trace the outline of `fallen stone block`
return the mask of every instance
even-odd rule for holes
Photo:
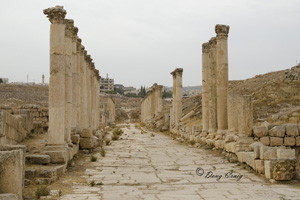
[[[80,140],[80,136],[77,134],[73,135],[71,135],[71,139],[72,143],[77,144],[79,144]]]
[[[93,134],[91,129],[83,129],[81,133],[81,137],[84,138],[89,138],[93,137]]]
[[[67,161],[67,155],[66,151],[44,151],[43,153],[49,156],[50,158],[51,156],[51,163],[66,163]]]
[[[296,146],[300,146],[300,136],[299,136],[297,137],[296,138]]]
[[[256,142],[250,145],[253,150],[254,154],[254,158],[257,159],[261,158],[260,157],[260,149],[262,145],[263,147],[263,144],[259,142]]]
[[[295,149],[277,149],[277,159],[296,159],[295,153]]]
[[[36,174],[36,170],[34,169],[25,169],[25,178],[28,179],[34,179]]]
[[[273,127],[270,131],[269,129],[269,135],[273,137],[282,137],[280,138],[284,137],[285,133],[285,126],[277,126]]]
[[[53,180],[51,181],[55,181],[57,179],[56,170],[54,169],[41,169],[39,172],[39,177],[44,178],[49,178]]]
[[[19,200],[18,195],[14,194],[4,193],[5,194],[0,194],[0,200]]]
[[[284,137],[284,145],[287,146],[295,146],[296,142],[296,139],[293,137]]]
[[[299,129],[297,124],[287,124],[285,125],[286,129],[286,135],[291,136],[298,136],[299,134]]]
[[[272,174],[273,175],[272,171],[273,173],[273,167],[272,162],[268,160],[269,161],[265,160],[264,163],[264,165],[265,173],[264,173],[266,178],[268,179],[272,179],[273,178]]]
[[[255,160],[256,172],[261,173],[259,174],[264,174],[265,170],[264,169],[264,160]]]
[[[270,137],[270,146],[282,146],[283,144],[283,138],[277,137]]]
[[[25,156],[26,164],[40,164],[45,165],[50,163],[51,161],[51,159],[49,155],[27,155]]]
[[[52,183],[52,179],[50,178],[37,178],[35,181],[36,184],[41,185],[50,185]]]
[[[283,159],[275,161],[272,165],[273,165],[272,176],[274,180],[281,181],[285,181],[290,180],[294,177],[296,170],[296,160],[290,160]]]
[[[255,136],[260,138],[268,135],[268,127],[264,126],[260,126],[262,127],[255,127],[253,128],[253,132]]]
[[[225,147],[225,141],[223,140],[217,140],[216,142],[215,140],[215,145],[216,149],[224,149]]]
[[[266,137],[262,137],[260,138],[260,142],[264,145],[269,146],[270,144],[270,139],[267,135]]]
[[[80,138],[80,144],[79,142],[80,149],[93,149],[94,147],[94,143],[93,138]]]

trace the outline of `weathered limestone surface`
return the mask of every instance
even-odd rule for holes
[[[178,127],[179,121],[181,119],[182,115],[182,77],[183,69],[181,68],[176,68],[171,74],[173,78],[173,103],[172,105],[174,118],[173,121],[174,124],[170,124],[170,128],[174,127]]]
[[[0,193],[8,193],[15,194],[19,197],[17,198],[21,200],[23,199],[22,195],[23,191],[25,174],[25,155],[26,147],[21,145],[16,145],[14,146],[0,146]]]
[[[202,46],[202,120],[203,128],[202,132],[208,132],[209,126],[209,47],[209,43],[203,43]]]
[[[217,48],[216,50],[217,41],[215,37],[214,37],[210,39],[209,43],[210,47],[209,54],[209,90],[210,94],[209,101],[209,132],[211,133],[215,133],[217,130],[217,84],[216,86],[217,72],[216,54]]]
[[[104,124],[111,123],[115,121],[116,114],[115,107],[115,103],[112,97],[107,96],[102,96],[100,102],[100,107],[101,119],[101,123]]]
[[[229,30],[229,26],[223,25],[219,25],[219,24],[215,26],[215,31],[217,35],[216,37],[217,43],[216,49],[217,77],[217,112],[218,130],[222,131],[228,129],[227,111],[228,81],[228,52],[227,41]]]
[[[150,91],[142,101],[141,104],[141,121],[143,122],[147,122],[145,121],[150,120],[159,115],[162,111],[163,106],[162,103],[162,90],[163,86],[159,85],[156,84],[158,83],[154,83]]]
[[[45,9],[44,13],[49,19],[51,23],[50,30],[50,71],[49,94],[49,138],[48,140],[49,144],[64,144],[65,122],[65,46],[65,23],[64,23],[66,12],[61,6],[57,6],[57,7]]]

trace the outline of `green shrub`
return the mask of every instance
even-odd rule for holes
[[[92,162],[96,162],[97,161],[97,157],[96,157],[92,155],[90,158],[91,163]]]
[[[35,193],[36,198],[39,199],[40,199],[41,196],[48,196],[50,193],[50,191],[47,186],[41,186],[38,188],[37,189]]]
[[[105,157],[106,153],[105,149],[103,148],[101,148],[100,153],[102,157]]]

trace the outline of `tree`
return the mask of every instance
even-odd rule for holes
[[[166,90],[163,90],[162,98],[164,99],[167,98],[172,98],[173,92],[169,90],[170,91]]]

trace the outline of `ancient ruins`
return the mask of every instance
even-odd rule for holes
[[[216,35],[202,45],[202,95],[183,98],[183,68],[176,68],[171,73],[173,81],[173,97],[170,102],[163,98],[164,86],[154,83],[144,98],[130,99],[120,95],[100,94],[100,77],[92,58],[85,49],[78,35],[78,29],[72,19],[66,19],[66,11],[62,5],[43,10],[50,23],[50,81],[48,87],[42,75],[42,85],[18,87],[1,83],[0,114],[0,199],[12,200],[33,199],[37,198],[48,199],[173,199],[258,199],[261,191],[269,197],[297,199],[299,190],[288,185],[271,185],[275,182],[286,183],[291,180],[300,181],[300,137],[299,133],[300,117],[299,101],[300,65],[288,70],[261,75],[245,81],[230,81],[228,77],[228,44],[229,26],[218,24],[214,27]],[[41,195],[37,192],[40,185],[48,185],[52,189],[49,194]],[[291,109],[279,110],[278,104],[287,102],[296,106]],[[205,170],[216,175],[203,177]],[[251,187],[257,186],[253,193],[246,185],[250,183]],[[215,174],[228,170],[224,177]],[[28,91],[32,95],[23,95],[21,90]],[[258,89],[254,87],[256,82],[260,83]],[[283,193],[286,189],[288,197]],[[37,96],[33,91],[39,91]],[[217,185],[222,184],[221,190]]]

